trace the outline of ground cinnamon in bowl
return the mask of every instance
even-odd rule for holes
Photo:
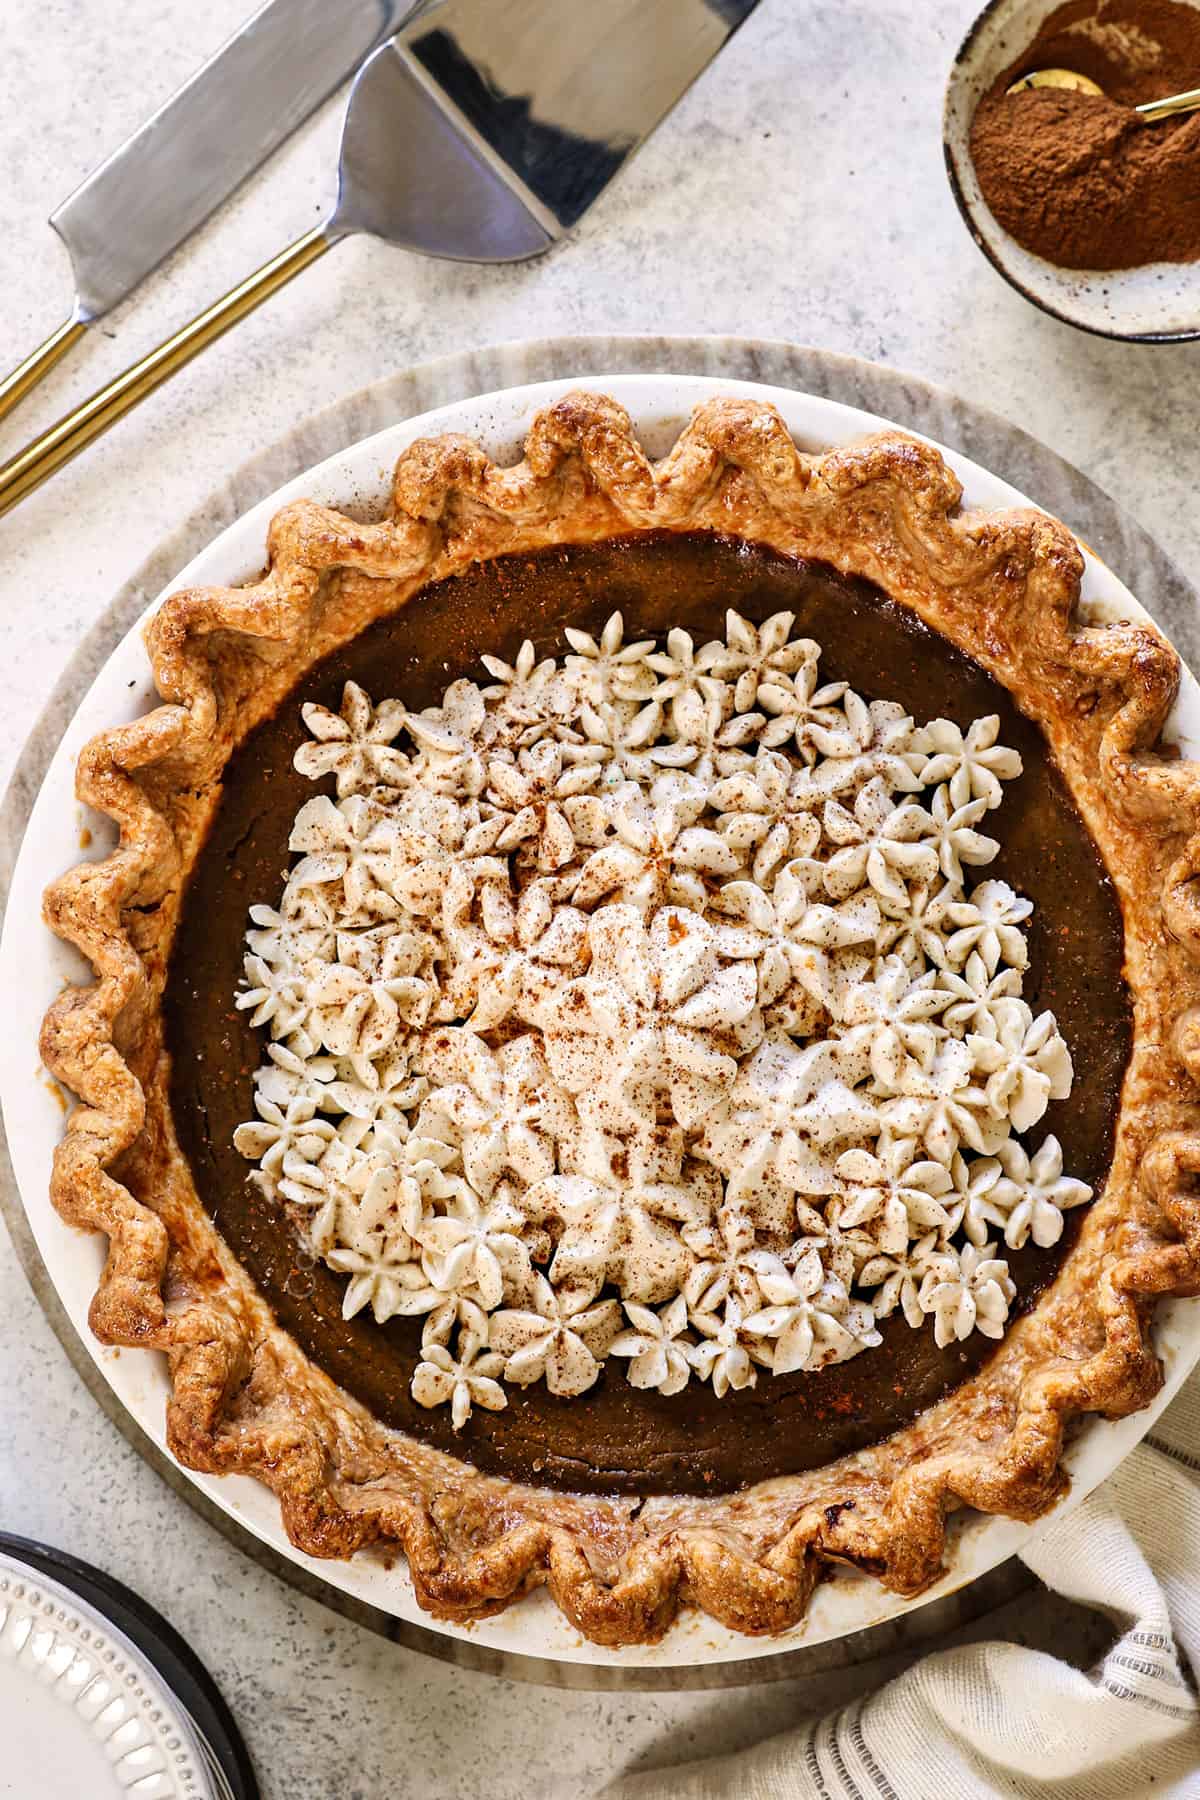
[[[1068,269],[1127,269],[1155,261],[1200,261],[1200,113],[1148,125],[1132,110],[1137,104],[1200,84],[1200,7],[1166,0],[1071,0],[1051,15],[1026,51],[997,78],[977,109],[970,134],[970,150],[981,192],[996,220],[1027,250]],[[1070,68],[1093,79],[1104,91],[1102,97],[1046,87],[1009,95],[1008,87],[1024,73],[1050,67]]]

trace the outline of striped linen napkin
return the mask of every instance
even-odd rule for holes
[[[1183,1389],[1148,1437],[1092,1497],[1038,1534],[1022,1559],[1047,1586],[1108,1617],[1116,1639],[1101,1662],[1089,1671],[1013,1643],[987,1642],[929,1655],[882,1688],[823,1718],[808,1718],[747,1752],[625,1779],[605,1791],[605,1800],[965,1800],[976,1795],[1070,1800],[1200,1800],[1200,1708],[1192,1682],[1200,1666],[1200,1381],[1198,1375]]]

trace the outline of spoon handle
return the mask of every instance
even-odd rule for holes
[[[1200,87],[1136,106],[1135,110],[1146,122],[1153,122],[1180,113],[1200,109]]]
[[[330,248],[332,241],[323,225],[302,236],[164,342],[35,439],[0,469],[0,516],[6,513],[155,389]]]

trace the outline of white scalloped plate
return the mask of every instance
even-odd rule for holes
[[[99,1613],[63,1587],[7,1555],[0,1555],[0,1793],[46,1800],[200,1800],[213,1800],[213,1792],[188,1720],[137,1649]]]
[[[91,1337],[86,1314],[105,1258],[102,1240],[75,1232],[56,1216],[47,1198],[51,1158],[64,1126],[62,1096],[37,1065],[36,1043],[42,1013],[64,983],[88,978],[87,966],[40,925],[40,895],[46,883],[80,858],[81,827],[93,832],[90,855],[103,856],[114,841],[106,821],[84,816],[74,800],[73,773],[80,749],[96,731],[139,715],[156,702],[138,626],[114,651],[62,739],[33,810],[13,880],[0,948],[0,1015],[7,1024],[0,1047],[0,1092],[13,1166],[37,1245],[68,1313],[106,1381],[154,1442],[163,1448],[168,1376],[160,1355],[104,1348]],[[694,1612],[684,1613],[660,1644],[608,1651],[581,1638],[540,1589],[492,1619],[465,1628],[431,1620],[418,1608],[402,1558],[391,1569],[370,1552],[343,1563],[311,1560],[291,1546],[281,1527],[277,1503],[266,1488],[244,1477],[215,1478],[187,1471],[209,1498],[279,1553],[351,1596],[405,1620],[500,1651],[567,1662],[654,1669],[748,1660],[863,1630],[955,1590],[1020,1550],[1037,1527],[971,1513],[952,1520],[947,1576],[917,1601],[908,1603],[849,1570],[818,1588],[808,1618],[792,1632],[763,1640],[739,1635]],[[193,561],[171,587],[247,581],[263,566],[268,522],[281,503],[302,496],[357,510],[383,504],[394,459],[415,438],[452,430],[476,437],[498,460],[514,460],[534,413],[576,385],[610,394],[629,409],[651,454],[664,453],[697,403],[722,392],[775,404],[802,448],[816,450],[847,442],[891,423],[869,413],[789,390],[703,377],[616,375],[517,387],[438,409],[363,440],[304,474],[243,516]],[[1167,1381],[1152,1406],[1124,1421],[1087,1420],[1063,1458],[1073,1481],[1067,1507],[1101,1482],[1141,1438],[1200,1357],[1200,1304],[1172,1300],[1159,1306],[1155,1334]],[[1145,618],[1143,610],[1109,569],[1088,553],[1083,598],[1098,618]],[[964,485],[964,505],[989,508],[1030,505],[1026,497],[967,459],[939,446]],[[1186,672],[1170,731],[1187,755],[1200,757],[1200,687]]]

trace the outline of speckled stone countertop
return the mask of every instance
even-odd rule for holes
[[[1196,350],[1130,347],[1086,338],[1037,314],[1000,282],[967,239],[943,180],[938,123],[944,74],[975,0],[764,0],[759,13],[570,241],[542,262],[498,271],[431,265],[358,238],[308,273],[0,525],[0,771],[5,777],[76,643],[150,552],[234,468],[320,407],[419,360],[515,337],[606,332],[734,333],[807,342],[885,362],[956,390],[1032,432],[1114,493],[1186,571],[1200,570],[1200,443],[1189,408]],[[159,1606],[212,1666],[247,1735],[270,1800],[594,1795],[619,1770],[735,1748],[859,1690],[861,1673],[713,1694],[556,1693],[466,1673],[398,1648],[297,1594],[241,1555],[162,1484],[81,1386],[0,1234],[0,1526],[90,1556]],[[7,0],[0,78],[0,159],[6,171],[0,239],[0,366],[9,367],[68,312],[67,260],[43,220],[69,188],[241,20],[250,0],[131,0],[117,11],[91,0]],[[319,217],[331,194],[339,109],[335,103],[124,309],[101,327],[24,413],[0,428],[0,452],[63,410]],[[1044,1595],[1015,1601],[988,1630],[1087,1654],[1087,1627]]]

